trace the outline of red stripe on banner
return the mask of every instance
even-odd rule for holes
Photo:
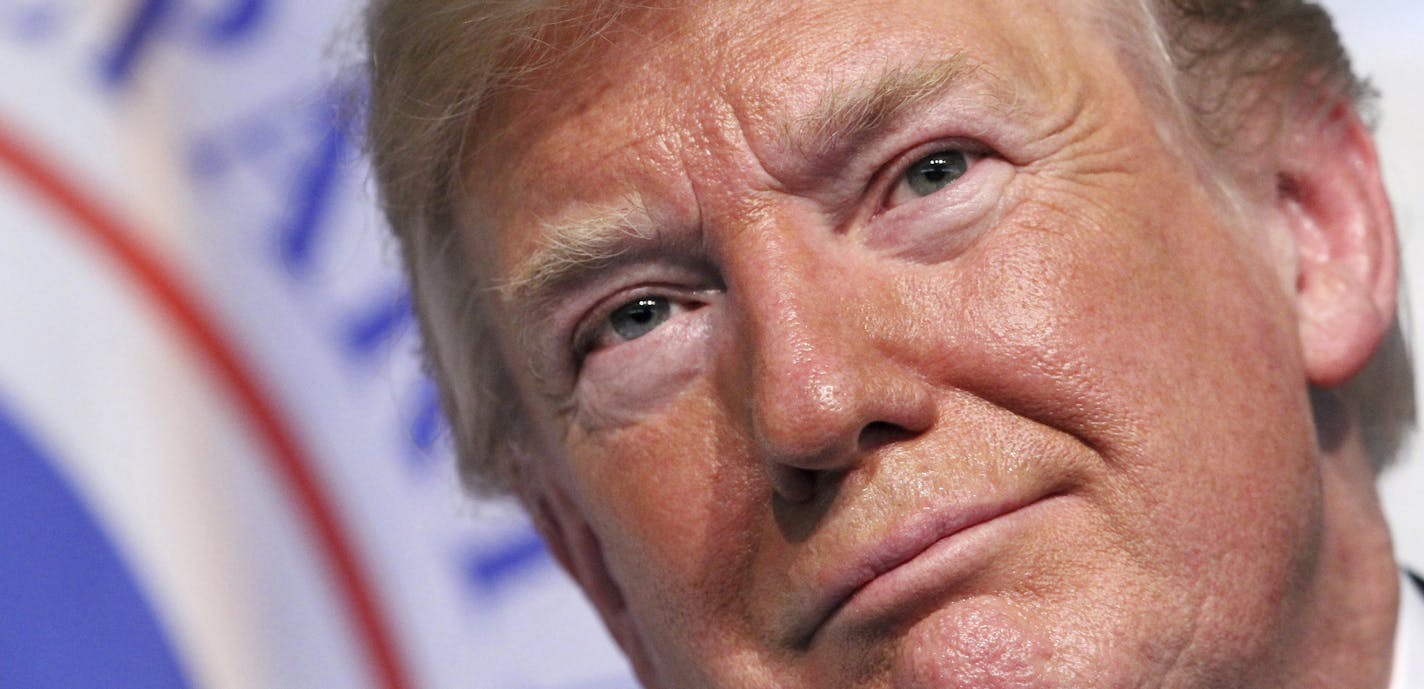
[[[342,532],[330,500],[321,490],[309,461],[289,428],[259,385],[255,375],[227,343],[216,324],[183,287],[177,275],[167,270],[160,259],[137,241],[138,235],[100,204],[80,191],[80,186],[19,141],[10,128],[0,122],[0,164],[10,168],[31,190],[68,216],[76,229],[98,245],[167,317],[199,357],[210,366],[219,384],[233,397],[266,448],[270,467],[288,486],[297,505],[306,516],[335,579],[339,594],[355,619],[358,634],[383,689],[406,689],[411,686],[369,582],[358,565],[353,547]]]

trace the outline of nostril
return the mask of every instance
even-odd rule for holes
[[[776,465],[771,468],[773,489],[780,498],[790,503],[802,503],[811,500],[815,495],[816,476],[814,471],[793,466],[783,465]]]
[[[917,433],[896,424],[885,422],[872,422],[862,429],[858,439],[858,448],[862,451],[867,451],[912,438]]]

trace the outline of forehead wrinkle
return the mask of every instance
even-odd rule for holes
[[[977,70],[975,65],[962,54],[957,53],[949,57],[915,64],[891,66],[867,78],[859,78],[833,87],[823,95],[809,113],[796,118],[779,132],[784,144],[812,156],[823,155],[837,148],[854,145],[889,122],[949,89],[956,87]]]

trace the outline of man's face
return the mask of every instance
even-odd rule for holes
[[[1284,663],[1320,541],[1320,480],[1291,302],[1264,240],[1224,213],[1197,169],[1176,153],[1129,71],[1105,9],[1053,0],[698,3],[691,9],[649,11],[577,56],[579,66],[504,104],[513,130],[476,164],[474,189],[494,234],[473,238],[506,288],[499,307],[507,351],[538,429],[543,472],[534,491],[575,545],[576,575],[602,605],[649,682],[666,687],[1017,687],[1252,686]]]

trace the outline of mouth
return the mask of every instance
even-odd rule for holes
[[[809,649],[827,628],[840,621],[868,620],[939,592],[950,589],[982,567],[996,545],[1008,541],[1025,515],[1058,496],[1048,495],[1040,497],[975,504],[928,513],[904,523],[894,525],[884,537],[854,553],[845,563],[831,568],[820,578],[820,594],[797,643],[798,648]]]

